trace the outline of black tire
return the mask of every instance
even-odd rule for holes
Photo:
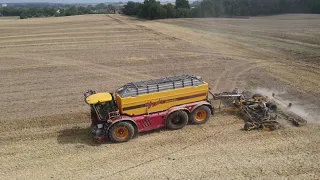
[[[266,105],[269,109],[271,112],[276,112],[277,108],[277,105],[273,103],[267,103]]]
[[[244,126],[244,130],[249,131],[256,129],[257,129],[257,126],[250,122],[246,122]]]
[[[209,119],[211,114],[211,109],[209,107],[205,106],[201,106],[192,111],[191,115],[190,116],[190,122],[193,124],[202,124],[206,123]],[[200,116],[199,114],[200,112]]]
[[[182,129],[188,122],[188,115],[185,111],[179,110],[172,113],[167,117],[166,122],[166,127],[169,129],[173,130]]]
[[[261,128],[265,131],[272,131],[276,130],[280,128],[280,124],[278,122],[274,121],[272,122],[271,122],[263,124],[263,128]]]
[[[255,94],[251,97],[254,99],[255,98],[264,97],[262,95],[257,93],[258,94]]]
[[[128,122],[120,122],[113,125],[112,126],[109,130],[108,132],[108,136],[110,140],[117,143],[121,143],[129,141],[134,135],[134,128],[132,124]]]

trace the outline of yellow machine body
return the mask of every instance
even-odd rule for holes
[[[112,98],[111,94],[107,92],[108,93],[100,93],[94,94],[89,96],[85,99],[88,104],[95,104],[100,103],[107,102],[112,100]]]
[[[117,105],[121,114],[126,114],[131,116],[135,115],[139,115],[157,112],[163,111],[175,106],[195,102],[205,100],[207,99],[208,91],[209,91],[208,84],[204,82],[205,83],[195,86],[184,87],[173,89],[157,92],[138,95],[134,96],[126,97],[122,97],[117,93],[115,94],[116,98]]]

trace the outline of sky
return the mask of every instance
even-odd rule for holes
[[[108,2],[106,1],[110,2],[113,1],[117,2],[122,1],[120,0],[0,0],[1,5],[3,3],[17,3],[34,2],[42,2],[59,3],[95,3]],[[125,0],[121,0],[123,1],[125,1]]]

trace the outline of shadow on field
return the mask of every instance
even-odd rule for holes
[[[101,143],[98,142],[93,139],[93,136],[92,136],[90,127],[85,128],[81,128],[76,126],[75,127],[68,129],[66,129],[59,131],[59,136],[58,134],[57,140],[59,144],[83,144],[91,146],[98,146],[102,144],[107,144],[112,143],[108,140],[105,140]]]
[[[81,128],[76,126],[75,127],[67,129],[61,130],[58,132],[59,134],[57,138],[57,140],[59,144],[83,144],[91,146],[98,146],[104,144],[116,144],[112,142],[107,138],[102,142],[98,142],[95,140],[93,138],[90,127],[85,128]],[[163,128],[159,129],[153,130],[146,132],[138,133],[132,138],[138,138],[139,136],[143,136],[155,133],[159,133],[163,132],[168,131],[167,129]]]

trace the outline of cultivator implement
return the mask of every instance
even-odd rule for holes
[[[306,125],[307,121],[295,113],[290,111],[291,103],[283,107],[284,102],[273,94],[273,101],[269,100],[268,96],[263,96],[259,94],[253,94],[252,97],[250,92],[245,92],[239,93],[237,87],[234,91],[230,92],[216,93],[214,94],[210,92],[214,100],[220,101],[217,109],[218,111],[239,112],[245,117],[245,122],[244,129],[250,131],[250,130],[259,129],[266,130],[270,131],[278,129],[281,127],[280,123],[276,120],[284,119],[290,122],[296,126],[301,126]]]
[[[282,106],[278,106],[283,108],[279,108],[278,112],[278,116],[281,118],[286,120],[292,123],[293,125],[298,126],[302,126],[306,124],[307,122],[307,120],[306,120],[302,117],[290,110],[291,106],[292,108],[292,103],[287,104],[279,98],[275,96],[274,92],[272,95],[273,97],[274,102],[278,103],[276,104],[284,105],[284,107]]]

